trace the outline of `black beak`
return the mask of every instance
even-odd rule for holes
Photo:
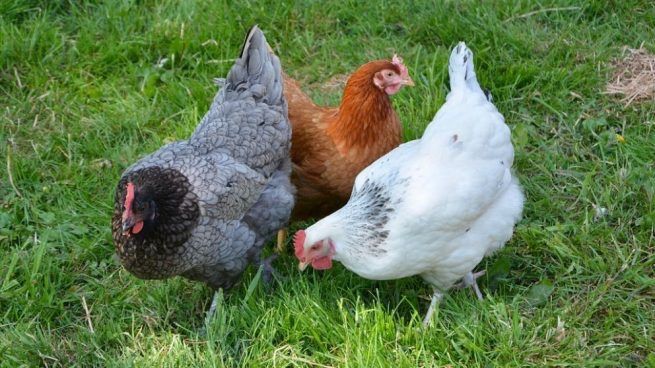
[[[122,223],[122,227],[124,234],[128,232],[135,224],[136,223],[133,217],[127,217]]]

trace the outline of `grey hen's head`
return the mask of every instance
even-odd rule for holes
[[[124,174],[116,187],[112,229],[113,237],[116,251],[124,267],[139,278],[158,279],[173,276],[184,271],[183,256],[186,252],[185,244],[192,235],[199,221],[200,211],[197,198],[187,177],[175,169],[163,169],[159,167],[148,167]]]

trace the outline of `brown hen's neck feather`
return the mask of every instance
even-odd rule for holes
[[[394,65],[387,61],[376,61],[364,65],[351,76],[346,85],[341,104],[336,115],[327,129],[330,136],[336,141],[341,143],[341,149],[345,149],[366,146],[373,142],[393,144],[400,139],[401,129],[399,120],[394,110],[389,97],[386,93],[373,84],[373,80],[375,73],[384,69],[397,69]]]

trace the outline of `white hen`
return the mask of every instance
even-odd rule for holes
[[[521,214],[524,198],[518,182],[511,170],[514,155],[509,130],[502,116],[491,102],[491,97],[483,92],[476,79],[471,52],[464,43],[459,43],[451,53],[449,68],[451,90],[444,104],[426,129],[422,138],[402,145],[376,161],[357,176],[349,202],[341,209],[296,235],[295,250],[302,270],[309,264],[318,269],[331,268],[332,258],[364,278],[382,280],[419,275],[436,288],[424,324],[428,323],[437,303],[445,292],[462,278],[464,285],[471,285],[481,299],[472,269],[487,255],[502,247],[510,238]]]

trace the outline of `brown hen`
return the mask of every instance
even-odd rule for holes
[[[289,116],[292,126],[292,144],[291,155],[293,164],[292,181],[297,188],[296,203],[292,216],[295,221],[311,218],[322,218],[343,206],[349,198],[356,175],[375,160],[401,144],[402,127],[399,119],[393,108],[389,96],[395,94],[405,85],[413,86],[414,84],[400,58],[395,55],[391,61],[383,60],[373,61],[363,65],[350,76],[345,87],[341,104],[337,107],[325,107],[316,105],[301,89],[298,82],[284,75],[284,95],[287,100]]]

